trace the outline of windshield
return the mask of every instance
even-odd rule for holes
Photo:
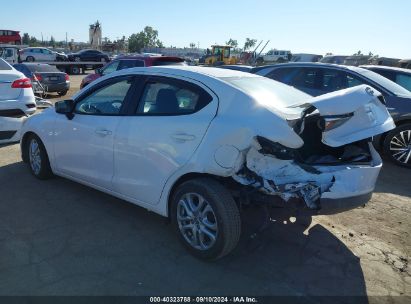
[[[396,95],[404,96],[408,96],[411,97],[411,93],[407,90],[389,79],[384,77],[377,73],[373,72],[369,70],[358,69],[357,72],[383,87],[391,92]]]
[[[291,114],[298,114],[302,111],[294,107],[297,105],[303,104],[313,97],[290,86],[284,84],[264,77],[229,77],[227,78],[223,78],[223,80],[233,85],[254,98],[258,102],[266,106],[278,109],[279,110],[284,113]]]
[[[60,72],[55,66],[47,65],[26,65],[28,69],[32,72]]]

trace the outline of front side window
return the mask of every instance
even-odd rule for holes
[[[75,107],[75,113],[81,114],[96,115],[119,115],[119,114],[128,92],[132,84],[132,79],[124,79],[113,83],[111,83],[98,89],[78,102]]]
[[[117,70],[119,63],[119,61],[115,61],[111,63],[105,67],[102,71],[102,75],[106,75],[111,73]]]
[[[195,88],[184,84],[157,81],[155,82],[148,82],[144,89],[141,100],[137,109],[137,114],[142,115],[181,115],[190,114],[198,111],[208,104],[212,98],[207,93],[203,93]]]
[[[125,60],[120,60],[119,67],[118,65],[118,70],[126,69],[136,67],[140,67],[144,66],[144,62],[141,60],[136,60],[129,59]]]

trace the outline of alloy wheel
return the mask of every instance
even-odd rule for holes
[[[200,250],[208,250],[215,244],[218,234],[218,229],[217,218],[212,207],[203,196],[197,193],[187,193],[181,197],[181,198],[177,205],[177,220],[180,231],[186,241],[194,248]]]
[[[30,143],[29,154],[29,160],[31,168],[32,169],[34,174],[37,175],[40,173],[41,167],[41,163],[40,148],[38,143],[36,139],[32,139]]]
[[[393,136],[390,142],[389,150],[393,158],[399,162],[405,164],[411,164],[411,131],[410,129],[408,130],[404,130]]]

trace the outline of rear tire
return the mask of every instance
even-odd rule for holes
[[[406,123],[408,124],[401,125],[388,133],[384,140],[383,147],[385,155],[389,157],[391,161],[398,165],[406,167],[411,168],[411,123]]]
[[[171,219],[175,230],[184,246],[195,256],[202,259],[211,260],[216,260],[230,253],[236,246],[240,238],[241,230],[241,220],[238,208],[231,194],[225,187],[215,180],[210,178],[198,178],[182,183],[177,189],[171,199]]]
[[[28,158],[28,162],[31,173],[37,178],[43,180],[51,178],[54,175],[51,169],[47,152],[42,142],[38,136],[33,134],[28,139],[26,147],[27,151],[26,151]]]
[[[61,96],[65,96],[66,95],[68,91],[64,91],[62,92],[58,92],[58,95]]]

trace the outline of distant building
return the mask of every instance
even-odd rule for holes
[[[89,30],[89,44],[90,44],[92,48],[98,48],[101,46],[102,42],[102,30],[101,25],[98,20],[95,23],[90,25]]]

